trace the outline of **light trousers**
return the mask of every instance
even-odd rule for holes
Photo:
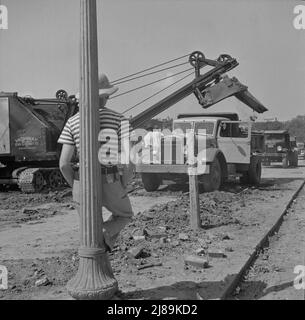
[[[120,181],[116,181],[112,183],[107,183],[105,175],[102,175],[102,190],[101,194],[102,200],[102,206],[104,207],[112,213],[111,217],[103,223],[103,229],[104,239],[110,250],[113,250],[114,245],[120,232],[127,224],[131,222],[133,216],[133,212],[132,208],[131,203],[126,190]],[[80,213],[79,209],[80,199],[80,184],[78,180],[74,180],[73,189],[73,199],[77,206],[78,213]]]

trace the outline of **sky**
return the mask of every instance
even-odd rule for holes
[[[303,62],[305,50],[305,30],[296,30],[293,25],[294,14],[293,10],[296,5],[305,3],[296,0],[119,0],[97,0],[98,10],[99,70],[107,74],[111,81],[169,60],[201,50],[207,58],[214,59],[224,53],[229,54],[238,60],[239,66],[227,74],[237,77],[241,82],[249,87],[249,91],[270,110],[258,119],[277,118],[282,121],[305,113],[305,63]],[[71,95],[79,91],[79,60],[80,0],[0,0],[0,4],[8,6],[9,30],[0,30],[0,91],[11,92],[18,92],[20,96],[30,95],[36,98],[54,97],[56,90],[63,88]],[[181,76],[170,78],[153,86],[110,100],[107,106],[122,113],[140,101],[171,84]],[[183,112],[199,112],[203,110],[192,94],[163,113],[159,117],[174,116]],[[237,111],[242,119],[246,119],[254,113],[235,98],[230,98],[207,110],[212,111]],[[189,69],[189,65],[169,70],[156,76],[141,79],[137,82],[119,85],[121,93],[159,78],[173,75],[179,70]],[[126,114],[135,115],[193,79],[193,75]],[[187,62],[187,57],[177,62]],[[208,70],[202,69],[202,73]]]

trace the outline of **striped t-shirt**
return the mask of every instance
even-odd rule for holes
[[[100,129],[100,134],[98,138],[101,143],[107,150],[106,152],[109,157],[115,155],[112,150],[117,150],[117,152],[120,152],[120,144],[122,137],[127,137],[130,131],[131,131],[131,127],[127,126],[128,120],[122,115],[112,110],[105,108],[101,108],[103,109],[99,109]],[[58,143],[61,144],[67,144],[76,146],[77,152],[79,156],[80,150],[80,116],[79,112],[69,119],[66,124],[59,138]],[[112,164],[108,162],[102,164]]]

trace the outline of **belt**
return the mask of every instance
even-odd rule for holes
[[[110,174],[114,174],[119,172],[118,167],[116,166],[109,166],[111,167],[102,166],[101,169],[102,174],[106,174],[104,175]]]
[[[102,166],[101,169],[102,176],[103,175],[115,174],[119,172],[118,168],[117,166],[113,166],[105,167],[107,166]],[[79,170],[75,170],[74,174],[74,178],[75,180],[79,180]]]

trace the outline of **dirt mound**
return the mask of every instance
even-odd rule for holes
[[[239,224],[239,220],[233,216],[234,210],[232,203],[237,203],[240,197],[231,193],[223,192],[215,192],[213,193],[200,195],[200,205],[201,211],[200,215],[203,228],[199,230],[193,231],[190,227],[189,214],[189,197],[186,193],[177,200],[165,204],[156,206],[137,215],[133,222],[126,227],[119,236],[116,247],[113,253],[113,265],[116,270],[125,259],[126,265],[133,264],[139,266],[148,263],[152,259],[157,259],[168,256],[174,252],[181,253],[194,251],[200,247],[209,247],[209,245],[214,239],[210,239],[205,230],[216,227],[231,224]]]
[[[25,194],[19,191],[11,191],[0,193],[0,210],[16,210],[31,206],[40,205],[45,203],[56,202],[68,202],[72,200],[72,193],[70,189],[65,189],[57,191],[43,191],[42,193],[32,194]]]

